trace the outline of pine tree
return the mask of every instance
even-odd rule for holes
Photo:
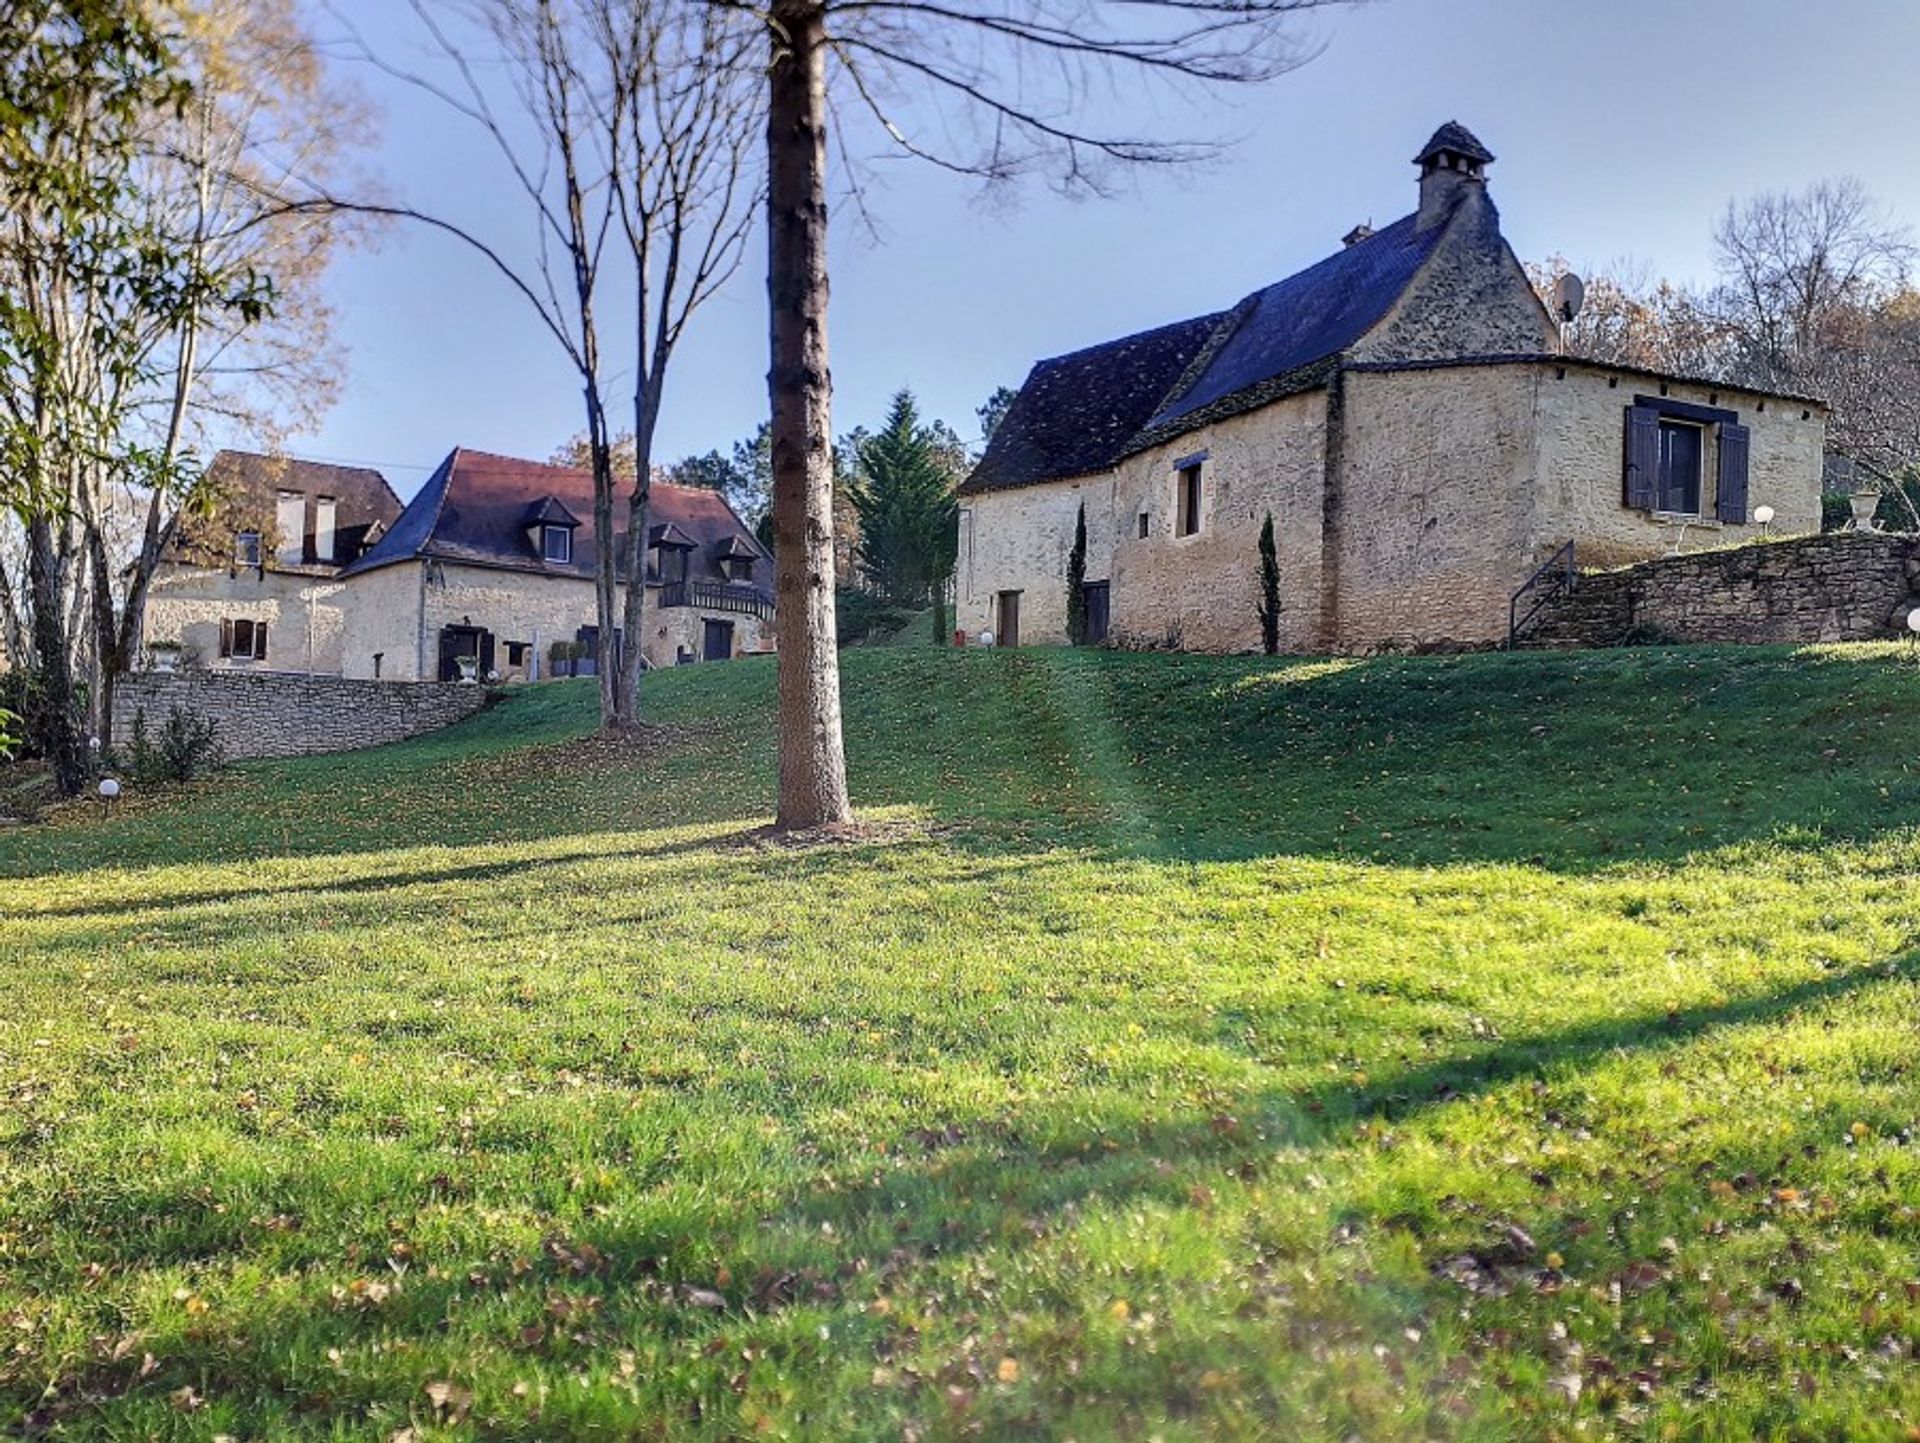
[[[858,445],[858,469],[850,491],[861,524],[857,556],[873,590],[887,600],[903,606],[926,606],[944,590],[957,558],[957,504],[954,497],[955,475],[943,452],[941,427],[921,423],[912,392],[903,389],[895,396],[883,427]]]
[[[1277,654],[1279,645],[1279,623],[1281,611],[1280,580],[1272,515],[1267,513],[1258,541],[1260,594],[1259,611],[1263,652],[1270,656]]]
[[[1085,645],[1087,633],[1087,611],[1085,578],[1087,541],[1084,502],[1077,511],[1075,534],[1067,565],[1067,586],[1068,636],[1071,646]]]

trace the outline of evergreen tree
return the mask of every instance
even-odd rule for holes
[[[945,452],[946,428],[921,422],[912,392],[903,389],[895,396],[883,427],[857,444],[858,467],[849,489],[861,529],[856,555],[872,589],[889,601],[905,606],[925,606],[945,588],[957,558],[957,504],[954,496],[955,472]]]
[[[1087,608],[1085,586],[1085,576],[1087,543],[1084,502],[1077,511],[1075,534],[1067,565],[1067,585],[1068,635],[1071,646],[1085,645],[1087,633]]]
[[[1279,621],[1281,612],[1280,575],[1274,535],[1273,519],[1269,511],[1265,518],[1258,542],[1260,599],[1258,606],[1263,652],[1270,656],[1277,654],[1279,643]]]

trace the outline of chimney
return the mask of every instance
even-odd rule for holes
[[[1349,248],[1372,237],[1375,233],[1370,223],[1363,222],[1357,225],[1342,238],[1342,245]]]
[[[1416,229],[1424,230],[1447,219],[1462,197],[1475,187],[1485,187],[1485,168],[1495,158],[1463,125],[1451,120],[1438,129],[1413,162],[1420,167],[1419,196]]]

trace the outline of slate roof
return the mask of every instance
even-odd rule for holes
[[[235,534],[248,530],[267,535],[275,528],[277,495],[280,491],[300,492],[308,498],[307,516],[311,528],[314,497],[331,497],[335,502],[335,563],[319,562],[313,554],[313,537],[309,529],[303,562],[297,569],[282,563],[263,545],[263,560],[268,570],[311,570],[330,574],[362,552],[372,539],[401,516],[402,504],[379,470],[222,448],[207,467],[206,482],[215,501],[209,515],[183,519],[170,546],[169,558],[178,562],[225,566],[233,562]]]
[[[1443,152],[1458,153],[1482,165],[1491,163],[1496,159],[1474,135],[1457,121],[1451,120],[1439,127],[1414,160],[1414,164],[1422,164]]]
[[[566,527],[576,527],[580,524],[578,518],[565,506],[550,494],[531,503],[523,519],[526,525],[552,525]]]
[[[1447,227],[1416,228],[1416,215],[1407,216],[1294,275],[1250,295],[1227,312],[1186,321],[1036,364],[960,494],[967,494],[1062,479],[1108,469],[1123,457],[1212,421],[1322,382],[1327,365],[1382,319],[1432,252]]]
[[[959,491],[962,495],[1033,484],[1106,470],[1126,454],[1127,446],[1219,326],[1224,315],[1216,313],[1168,325],[1037,363],[995,431],[983,456]]]
[[[1234,401],[1262,403],[1271,397],[1242,394],[1287,378],[1352,346],[1388,312],[1446,230],[1441,224],[1418,230],[1411,214],[1307,268],[1240,301],[1211,340],[1201,365],[1163,402],[1128,449],[1137,450],[1222,414],[1245,408]]]
[[[600,544],[593,520],[593,480],[588,471],[456,448],[440,465],[384,537],[344,573],[350,576],[413,559],[434,559],[537,574],[593,578]],[[772,560],[718,491],[655,481],[650,492],[649,532],[668,526],[686,537],[697,553],[687,572],[691,580],[720,579],[722,560],[745,546],[755,558],[751,582],[770,593],[773,583]],[[528,537],[529,511],[546,499],[569,515],[588,518],[577,523],[570,562],[548,563]]]

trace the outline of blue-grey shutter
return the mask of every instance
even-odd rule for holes
[[[1726,524],[1743,524],[1748,520],[1750,436],[1749,428],[1727,421],[1719,426],[1719,448],[1717,473],[1716,508],[1717,519]]]
[[[1633,405],[1626,408],[1624,503],[1630,508],[1651,511],[1656,508],[1659,458],[1659,413],[1652,407]]]

